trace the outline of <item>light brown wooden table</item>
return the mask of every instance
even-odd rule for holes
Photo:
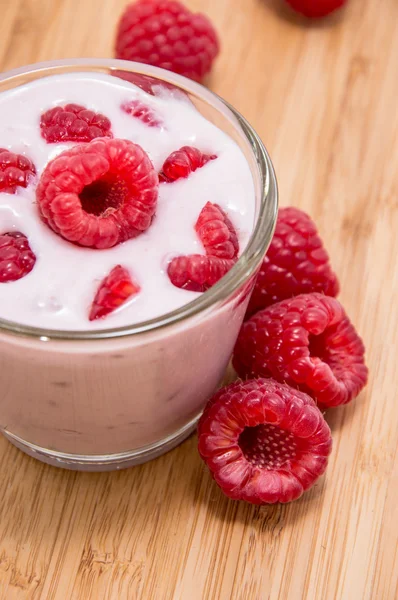
[[[63,600],[230,600],[396,600],[398,596],[398,458],[397,340],[398,250],[398,4],[396,0],[350,0],[346,12],[320,24],[308,24],[280,9],[278,0],[190,0],[186,4],[209,13],[222,35],[223,51],[208,85],[242,111],[263,137],[273,159],[279,180],[281,204],[295,204],[308,210],[317,221],[342,282],[341,300],[366,341],[371,377],[367,390],[350,406],[332,411],[328,418],[336,441],[327,475],[299,501],[288,506],[255,507],[227,500],[213,483],[197,455],[195,436],[167,455],[147,465],[114,474],[86,474],[63,471],[35,462],[0,438],[0,600],[28,599]],[[0,65],[3,70],[45,59],[85,56],[111,56],[114,27],[125,0],[0,0]]]

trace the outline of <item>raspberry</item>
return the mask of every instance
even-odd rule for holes
[[[238,374],[243,377],[270,377],[298,388],[312,396],[323,408],[345,404],[358,395],[367,382],[367,368],[364,362],[364,345],[345,313],[341,305],[336,299],[317,293],[313,293],[282,301],[259,312],[244,323],[235,346],[233,364]]]
[[[197,254],[188,256],[178,256],[171,261],[168,267],[168,275],[172,284],[177,287],[191,291],[202,292],[206,291],[221,279],[232,267],[236,263],[239,245],[235,230],[227,215],[218,205],[208,202],[202,210],[195,225],[195,229],[199,236],[205,248],[207,256]]]
[[[83,106],[75,104],[68,104],[64,106],[58,106],[47,111],[41,116],[40,124],[42,136],[48,143],[67,142],[71,141],[78,142],[88,142],[99,137],[112,137],[111,128],[111,123],[107,117],[101,114],[87,109]]]
[[[115,310],[128,300],[132,296],[136,294],[140,291],[140,286],[133,282],[127,269],[117,264],[104,279],[101,283],[98,289],[91,307],[89,318],[90,321],[104,317]]]
[[[28,239],[25,235],[19,232],[8,232],[0,235],[0,282],[3,283],[17,280],[22,278],[32,271],[36,261],[36,257],[30,247]]]
[[[190,291],[203,292],[207,290],[220,280],[232,267],[237,261],[220,258],[213,256],[204,256],[195,254],[193,255],[175,257],[170,263],[168,267],[168,275],[172,284],[179,288],[185,289]]]
[[[347,0],[286,0],[287,3],[296,11],[310,18],[318,18],[323,17],[331,13],[340,8],[345,4]]]
[[[140,0],[128,5],[119,22],[116,41],[116,57],[122,59],[149,64],[167,69],[200,82],[210,70],[213,61],[219,51],[219,42],[216,32],[207,17],[201,14],[194,14],[177,1],[165,0]]]
[[[36,173],[36,169],[33,163],[25,156],[20,154],[16,154],[4,148],[0,148],[0,192],[3,192],[12,194],[16,192],[17,187],[21,187],[26,188],[34,177]]]
[[[149,227],[156,209],[158,190],[158,177],[146,152],[139,146],[127,140],[101,138],[65,151],[48,163],[41,177],[36,193],[39,210],[44,221],[57,233],[66,239],[77,244],[94,248],[108,248],[138,235]]]
[[[224,493],[231,498],[258,504],[286,503],[296,499],[316,481],[325,471],[332,446],[332,440],[330,430],[320,411],[309,396],[288,386],[269,379],[258,379],[244,382],[235,382],[217,392],[207,405],[198,425],[198,446],[200,454],[210,470],[213,477]]]
[[[208,202],[202,210],[195,225],[195,229],[205,248],[207,256],[215,256],[220,258],[233,259],[237,258],[239,250],[239,243],[235,229],[230,220],[226,214],[219,205]]]
[[[123,111],[135,118],[137,118],[147,125],[151,127],[157,127],[159,128],[163,126],[163,123],[159,117],[155,113],[152,109],[138,100],[134,100],[132,101],[123,103],[121,107]]]
[[[196,148],[187,146],[185,146],[171,153],[164,163],[161,171],[159,175],[159,180],[162,182],[172,182],[182,178],[186,178],[193,172],[202,167],[210,161],[216,159],[217,155],[210,155],[204,154]]]
[[[111,73],[114,76],[131,83],[138,87],[149,95],[156,96],[165,96],[165,95],[177,97],[180,99],[189,100],[188,94],[173,84],[169,82],[146,75],[126,71],[116,70]]]
[[[163,83],[167,83],[147,75],[126,71],[119,70],[115,70],[110,73],[114,76],[131,83],[138,87],[148,94],[153,96],[155,95],[154,88],[158,85],[163,85]]]
[[[247,312],[248,316],[274,303],[304,293],[321,292],[329,296],[336,296],[339,291],[339,283],[330,265],[329,257],[317,232],[315,224],[307,214],[296,208],[291,207],[280,209],[273,239],[261,266]]]

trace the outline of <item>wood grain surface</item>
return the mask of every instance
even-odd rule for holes
[[[223,50],[208,85],[238,108],[261,134],[272,156],[279,181],[281,204],[293,204],[308,210],[317,221],[342,282],[341,300],[366,341],[371,377],[366,391],[350,406],[330,411],[328,419],[334,433],[334,449],[326,476],[300,500],[288,506],[254,507],[225,499],[212,481],[197,455],[195,437],[154,462],[122,472],[105,474],[87,474],[62,471],[34,461],[0,438],[0,600],[32,599],[81,600],[269,600],[396,600],[398,596],[398,453],[398,372],[395,355],[398,339],[398,108],[398,4],[396,0],[350,0],[346,10],[320,23],[307,23],[281,8],[282,0],[186,0],[188,6],[208,12],[221,34]],[[125,0],[0,0],[0,65],[3,70],[46,59],[86,56],[112,56],[114,27]]]

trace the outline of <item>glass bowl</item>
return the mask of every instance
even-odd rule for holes
[[[0,92],[47,76],[70,72],[106,73],[129,80],[147,90],[159,86],[186,96],[203,115],[234,139],[244,153],[252,174],[256,199],[256,223],[248,244],[236,264],[222,280],[195,300],[174,311],[151,320],[113,329],[83,331],[65,331],[36,328],[0,319],[0,359],[2,378],[0,397],[0,429],[9,441],[31,456],[55,466],[90,471],[119,469],[147,461],[173,448],[192,432],[207,400],[222,382],[245,312],[257,271],[271,240],[277,215],[277,185],[271,161],[260,139],[244,118],[227,103],[205,88],[187,79],[164,70],[137,63],[108,59],[69,59],[37,64],[11,71],[0,76]]]

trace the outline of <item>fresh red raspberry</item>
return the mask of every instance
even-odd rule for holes
[[[80,245],[99,249],[108,248],[134,237],[146,230],[150,225],[156,209],[158,193],[158,177],[146,152],[139,146],[127,140],[99,138],[87,144],[77,146],[65,151],[48,163],[41,177],[36,193],[40,213],[44,221],[57,233],[66,239]]]
[[[75,104],[68,104],[64,106],[58,106],[51,109],[42,114],[40,124],[42,137],[49,143],[66,142],[88,142],[96,138],[103,137],[112,137],[111,126],[111,122],[106,116],[87,109],[83,106]]]
[[[26,188],[34,177],[36,173],[36,169],[33,163],[25,156],[20,154],[16,154],[4,148],[0,148],[0,192],[3,192],[12,194],[16,192],[17,187],[21,187]]]
[[[128,300],[132,296],[136,294],[140,291],[140,286],[132,280],[128,270],[120,265],[116,265],[101,283],[98,289],[91,307],[89,318],[90,321],[104,317],[118,308]]]
[[[149,106],[146,105],[139,100],[132,100],[132,101],[123,103],[121,107],[123,111],[135,118],[137,118],[150,127],[155,127],[159,128],[163,126],[163,122],[162,121]]]
[[[36,261],[36,257],[30,247],[28,239],[25,235],[19,232],[8,232],[0,235],[0,282],[3,283],[17,280],[22,278],[32,271]]]
[[[232,267],[237,261],[220,258],[213,256],[204,256],[196,254],[194,255],[176,257],[169,263],[167,272],[172,284],[179,288],[197,292],[203,292],[207,290],[220,280]]]
[[[235,346],[233,364],[240,377],[272,377],[278,381],[284,382],[309,394],[323,407],[332,407],[347,403],[357,396],[366,383],[368,371],[364,361],[364,344],[346,315],[342,306],[336,299],[317,293],[313,293],[282,301],[259,312],[244,323]]]
[[[198,425],[198,446],[200,454],[210,470],[213,477],[224,493],[231,498],[258,504],[286,503],[296,499],[316,481],[325,471],[332,446],[331,432],[321,413],[309,396],[288,386],[269,379],[259,379],[243,382],[235,382],[217,392],[207,405]]]
[[[234,227],[227,215],[219,205],[208,202],[201,211],[195,226],[195,229],[205,249],[208,256],[215,256],[220,258],[233,259],[237,258],[239,251],[239,244],[236,232]]]
[[[323,17],[342,7],[348,0],[285,0],[295,11],[300,13],[309,18],[318,18]]]
[[[216,159],[217,155],[210,155],[204,154],[196,148],[187,146],[185,146],[171,153],[164,163],[161,171],[159,175],[159,180],[162,182],[172,182],[182,178],[186,178],[193,172],[202,167],[210,161]]]
[[[116,54],[117,58],[149,64],[169,70],[200,82],[210,70],[214,59],[219,51],[219,43],[217,34],[208,18],[201,14],[194,14],[177,1],[167,0],[139,0],[127,6],[120,20],[116,40]]]
[[[250,315],[274,303],[303,293],[320,292],[330,296],[337,296],[339,289],[338,280],[330,265],[329,257],[318,234],[315,224],[307,214],[296,208],[280,208],[274,236],[260,269],[247,312]]]

